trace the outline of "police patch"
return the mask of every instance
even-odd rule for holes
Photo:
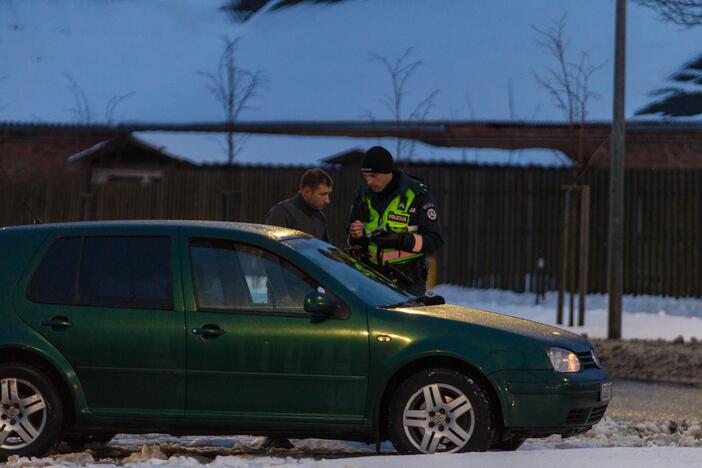
[[[433,208],[429,208],[426,212],[427,218],[431,221],[436,221],[437,217],[437,214],[435,209]]]
[[[409,217],[407,216],[394,213],[390,213],[389,212],[388,217],[389,220],[403,223],[407,223],[409,221]]]

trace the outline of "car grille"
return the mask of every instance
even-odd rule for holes
[[[606,410],[607,405],[598,407],[573,409],[569,412],[566,419],[566,425],[593,425],[599,422]]]
[[[591,369],[599,367],[595,361],[592,355],[591,351],[585,352],[577,353],[577,356],[581,364],[581,369]]]

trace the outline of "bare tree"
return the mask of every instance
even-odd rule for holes
[[[539,36],[538,43],[554,61],[555,65],[547,67],[546,73],[542,75],[536,74],[535,77],[538,84],[547,91],[573,130],[580,129],[580,138],[576,154],[576,174],[581,174],[589,164],[592,154],[583,155],[583,138],[589,103],[592,99],[596,99],[600,96],[590,88],[590,80],[594,72],[601,68],[605,64],[591,65],[587,52],[580,52],[577,62],[569,59],[568,52],[568,45],[565,36],[567,18],[564,14],[558,21],[553,21],[545,30],[533,25],[531,27]]]
[[[536,105],[530,117],[525,117],[517,113],[516,106],[514,100],[514,92],[511,79],[507,83],[508,121],[518,121],[526,119],[533,121],[538,113],[540,108],[539,104]],[[522,148],[517,150],[510,150],[509,153],[508,164],[511,164],[522,156],[523,152]],[[563,163],[564,156],[555,150],[556,157]]]
[[[652,9],[657,12],[663,20],[686,27],[690,27],[702,24],[702,0],[634,0],[639,4]]]
[[[68,89],[71,93],[74,99],[74,107],[70,108],[69,111],[78,123],[89,124],[99,122],[110,124],[114,122],[115,113],[117,108],[120,103],[135,94],[132,92],[122,95],[115,95],[110,98],[106,104],[104,112],[100,115],[92,110],[90,102],[82,88],[69,72],[64,74],[69,84]]]
[[[544,75],[536,75],[536,80],[549,94],[565,118],[571,131],[577,132],[576,145],[570,154],[573,158],[572,183],[564,186],[563,220],[561,234],[561,250],[557,318],[557,323],[563,323],[563,308],[566,288],[570,292],[569,311],[569,325],[574,325],[574,299],[577,279],[580,299],[578,325],[584,324],[588,268],[587,254],[589,247],[589,187],[576,182],[587,168],[596,150],[586,149],[584,144],[587,113],[590,100],[599,97],[590,87],[590,80],[594,72],[604,65],[591,65],[587,52],[581,52],[576,62],[570,59],[568,53],[568,45],[565,38],[566,16],[564,15],[557,21],[553,21],[545,30],[532,25],[533,30],[539,35],[538,43],[554,61],[555,65],[548,67]]]
[[[418,102],[411,112],[405,116],[405,102],[408,92],[407,88],[408,82],[414,74],[424,63],[420,60],[411,60],[414,48],[410,47],[398,58],[393,61],[385,56],[370,52],[371,61],[381,64],[389,76],[391,83],[391,93],[386,94],[380,99],[381,103],[390,114],[397,125],[404,120],[425,121],[433,106],[434,101],[440,90],[434,90]],[[395,153],[398,160],[409,159],[413,157],[416,144],[414,140],[409,141],[398,138]],[[366,110],[364,115],[371,120],[375,120],[374,114]]]
[[[237,62],[237,56],[238,38],[234,39],[224,38],[224,48],[220,56],[216,72],[198,72],[208,80],[207,88],[222,107],[225,122],[233,126],[242,111],[250,108],[247,103],[257,95],[257,90],[264,85],[265,79],[261,71],[252,72],[239,66]],[[226,136],[228,165],[232,166],[236,156],[243,146],[244,138],[235,136],[234,131],[229,131]]]

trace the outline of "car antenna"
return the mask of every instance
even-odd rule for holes
[[[42,220],[37,216],[34,213],[30,205],[27,201],[26,198],[23,198],[23,202],[27,208],[33,219],[33,224],[43,224]]]

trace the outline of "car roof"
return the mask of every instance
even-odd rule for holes
[[[182,220],[120,220],[118,221],[92,221],[57,223],[51,223],[2,227],[0,231],[14,232],[25,230],[52,230],[59,229],[63,231],[93,229],[97,231],[117,227],[123,228],[154,227],[188,227],[209,228],[219,231],[237,231],[261,236],[276,240],[285,240],[293,238],[310,238],[310,235],[300,231],[276,226],[248,223],[216,221]]]

